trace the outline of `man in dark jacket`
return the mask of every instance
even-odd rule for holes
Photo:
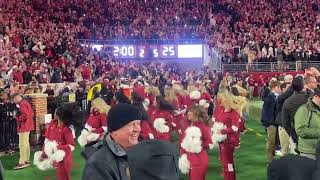
[[[163,141],[153,140],[146,140],[133,147],[127,152],[128,156],[128,160],[130,172],[130,180],[179,180],[178,165],[179,153],[177,147],[172,143]]]
[[[320,178],[320,142],[318,142],[317,148],[316,159],[313,159],[299,155],[289,155],[273,160],[269,166],[268,167],[267,174],[268,180],[319,180]]]
[[[280,87],[280,82],[278,81],[271,81],[268,87],[272,90],[271,91],[268,96],[265,97],[263,106],[262,111],[262,115],[261,119],[262,125],[266,128],[267,132],[267,147],[266,145],[267,151],[267,160],[269,164],[272,160],[274,155],[277,130],[277,126],[275,122],[276,116],[276,105],[279,94],[281,92]]]
[[[292,150],[296,148],[295,146],[297,142],[297,136],[294,127],[294,118],[295,114],[299,107],[307,102],[308,96],[306,92],[304,90],[304,80],[302,76],[297,76],[299,77],[295,77],[292,83],[292,86],[294,90],[294,94],[287,99],[284,103],[281,114],[283,126],[291,138],[293,142],[290,143],[291,149]]]
[[[277,116],[275,121],[278,126],[279,142],[280,140],[281,150],[281,154],[284,155],[288,154],[289,152],[289,136],[285,129],[283,127],[281,116],[283,105],[285,100],[291,96],[294,92],[293,87],[292,89],[291,83],[286,83],[286,82],[280,85],[282,93],[280,94],[277,100],[276,111]]]
[[[93,145],[86,148],[82,154],[87,161],[83,174],[82,180],[129,180],[129,172],[127,156],[127,152],[130,148],[138,143],[138,138],[141,130],[140,123],[141,118],[141,114],[138,109],[131,105],[127,104],[117,104],[111,108],[108,114],[108,132],[105,136],[103,141]]]

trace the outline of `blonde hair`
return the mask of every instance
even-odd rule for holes
[[[240,96],[236,96],[231,93],[227,91],[222,92],[218,93],[218,99],[220,100],[221,104],[225,109],[230,109],[228,108],[235,110],[240,116],[241,117],[243,116],[243,112],[249,111],[248,110],[248,102],[247,98]]]
[[[177,96],[175,90],[171,88],[166,88],[164,91],[165,95],[165,99],[171,103],[176,100],[177,100]]]
[[[97,98],[93,100],[92,99],[91,106],[91,110],[93,110],[93,108],[97,109],[99,113],[105,113],[107,114],[111,107],[101,98],[99,97]]]
[[[187,88],[187,91],[189,94],[194,91],[197,91],[197,89],[195,85],[193,84],[189,84]]]
[[[240,116],[241,117],[243,116],[243,112],[248,112],[248,99],[242,96],[236,96],[228,91],[227,86],[227,81],[225,77],[221,82],[219,87],[219,91],[217,97],[217,99],[221,102],[221,106],[222,106],[226,109],[230,108],[231,109],[235,110]]]
[[[147,86],[149,87],[145,88],[145,92],[149,94],[151,94],[155,96],[159,96],[160,94],[160,92],[158,88],[154,86]]]
[[[174,92],[178,95],[178,94],[182,96],[185,96],[187,93],[183,88],[181,85],[177,84],[173,84],[172,88]]]

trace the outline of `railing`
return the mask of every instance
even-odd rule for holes
[[[18,147],[18,141],[17,126],[16,121],[14,117],[14,113],[15,115],[17,111],[16,105],[13,103],[3,103],[1,104],[0,105],[0,151],[3,151],[11,149]]]
[[[297,61],[295,62],[280,62],[260,63],[239,63],[227,64],[223,64],[223,71],[226,72],[235,72],[239,71],[256,72],[260,71],[261,72],[265,72],[284,71],[299,71],[310,68],[310,67],[314,67],[318,69],[320,68],[320,62],[307,62]]]
[[[203,44],[206,42],[202,39],[127,39],[119,40],[121,39],[115,40],[99,40],[81,39],[77,39],[80,43],[84,44],[85,43],[91,44],[108,45],[139,45],[154,44],[158,45],[159,44]]]

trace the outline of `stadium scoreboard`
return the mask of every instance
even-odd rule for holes
[[[184,44],[182,45],[107,45],[112,48],[111,49],[112,53],[114,57],[122,59],[129,58],[135,58],[142,59],[147,58],[158,59],[156,58],[163,59],[202,59],[203,57],[203,45],[201,44]],[[99,51],[101,50],[102,45],[94,45],[93,48]]]

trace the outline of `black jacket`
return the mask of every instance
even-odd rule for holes
[[[277,159],[273,160],[268,167],[267,174],[268,180],[312,180],[312,176],[316,169],[316,161],[312,159],[298,155],[288,155]]]
[[[84,170],[82,178],[84,180],[128,180],[128,173],[127,175],[128,168],[128,164],[126,152],[115,142],[111,139],[110,134],[107,134],[102,142],[98,142],[98,143],[88,147],[86,147],[82,154],[87,161]]]
[[[287,90],[287,91],[283,92],[285,93],[280,94],[278,98],[277,97],[276,112],[276,124],[283,127],[282,118],[281,116],[283,105],[286,99],[287,99],[291,96],[293,95],[294,91],[293,87],[291,86],[289,86]]]
[[[270,92],[264,99],[263,107],[262,109],[261,122],[263,126],[267,127],[271,125],[275,125],[276,111],[276,105],[277,101],[276,96],[273,92]]]
[[[289,135],[291,136],[295,143],[296,141],[297,143],[297,137],[294,126],[294,118],[295,114],[299,107],[307,102],[308,98],[308,96],[306,92],[304,91],[302,92],[296,92],[290,97],[286,100],[285,101],[283,106],[281,115],[282,119],[283,126],[286,130]]]
[[[319,180],[320,178],[320,143],[319,141],[317,145],[316,156],[316,160],[315,160],[305,157],[298,155],[288,155],[272,161],[268,167],[267,174],[268,180]]]
[[[146,140],[133,147],[127,152],[128,156],[128,161],[130,168],[130,172],[131,180],[179,180],[179,172],[178,168],[179,152],[175,144],[169,142],[154,140]]]

